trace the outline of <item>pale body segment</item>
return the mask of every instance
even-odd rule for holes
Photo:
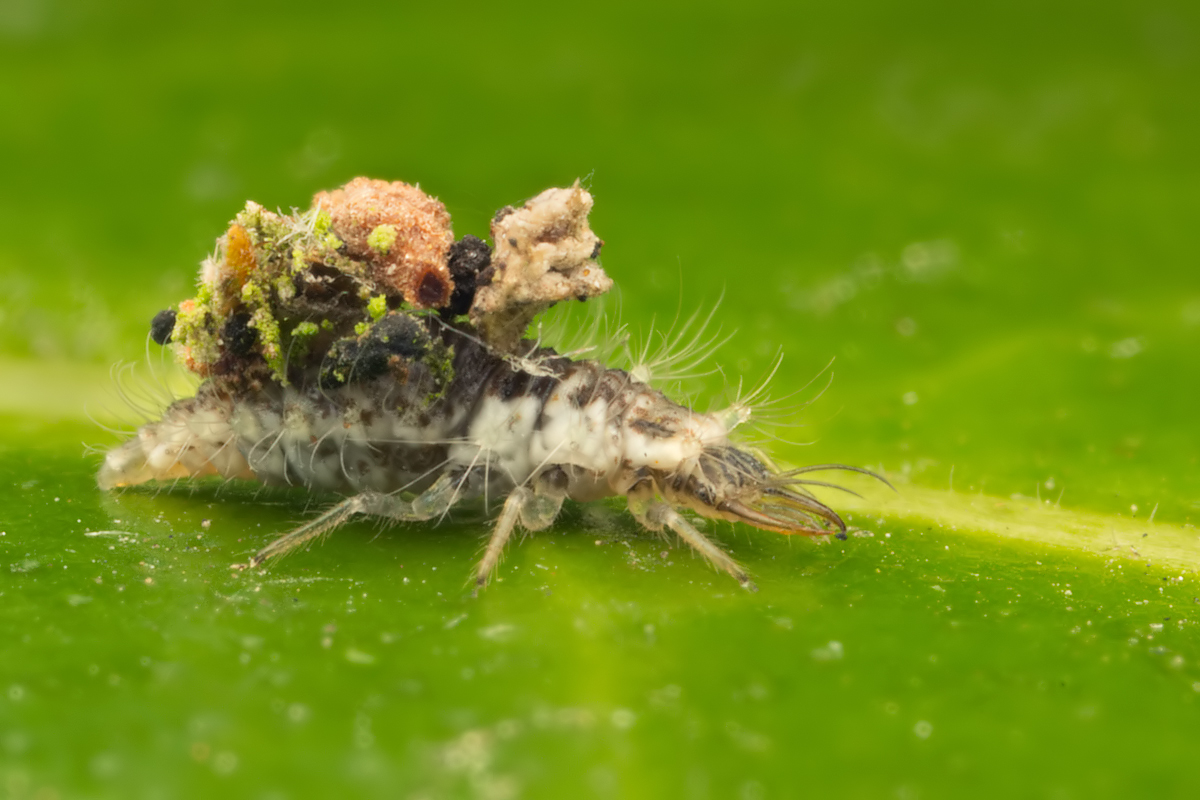
[[[710,517],[738,520],[784,532],[823,534],[845,529],[837,515],[805,491],[797,474],[774,474],[754,456],[730,443],[726,414],[698,414],[627,374],[593,361],[573,361],[539,349],[520,359],[507,358],[454,326],[430,317],[426,325],[453,353],[453,380],[432,400],[433,376],[416,363],[403,383],[389,375],[324,390],[318,380],[284,387],[270,383],[258,392],[229,393],[205,382],[195,397],[171,404],[160,421],[142,427],[135,438],[109,453],[97,479],[104,489],[206,474],[345,493],[351,497],[255,554],[252,566],[301,545],[361,513],[405,522],[441,518],[457,502],[478,497],[506,498],[484,554],[472,577],[477,586],[487,583],[515,527],[538,531],[553,523],[564,500],[590,501],[623,494],[633,515],[650,530],[673,529],[691,548],[750,588],[749,574],[675,510],[679,505]]]

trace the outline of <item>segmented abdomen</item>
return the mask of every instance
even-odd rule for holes
[[[254,392],[221,391],[213,381],[203,385],[196,397],[172,404],[161,421],[141,428],[137,439],[110,453],[99,481],[107,487],[186,476],[251,477],[268,484],[282,484],[342,492],[421,490],[447,469],[468,469],[485,476],[487,487],[497,493],[521,484],[538,471],[553,466],[562,467],[573,498],[587,500],[623,491],[621,475],[637,469],[677,463],[725,434],[709,417],[691,412],[622,372],[592,361],[575,362],[544,350],[524,360],[507,360],[468,338],[456,337],[453,380],[440,392],[416,369],[402,383],[389,375],[332,389],[271,385]]]

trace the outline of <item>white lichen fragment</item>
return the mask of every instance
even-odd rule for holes
[[[368,236],[367,241],[368,246],[381,255],[387,255],[391,250],[397,238],[397,231],[395,226],[391,224],[380,224],[373,229]]]
[[[587,219],[593,203],[592,197],[576,182],[571,188],[547,189],[520,208],[501,211],[492,222],[491,231],[495,247],[491,262],[495,270],[491,282],[477,290],[470,312],[471,320],[491,345],[502,351],[513,352],[533,318],[556,302],[573,298],[582,299],[599,295],[611,289],[612,281],[596,261],[602,242],[590,229]]]

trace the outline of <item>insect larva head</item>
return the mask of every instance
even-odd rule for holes
[[[678,471],[663,483],[663,490],[673,501],[688,506],[704,516],[744,522],[762,529],[789,534],[823,535],[833,533],[844,534],[846,526],[839,515],[800,486],[790,487],[804,482],[789,473],[775,473],[748,452],[728,445],[706,447],[691,469]]]

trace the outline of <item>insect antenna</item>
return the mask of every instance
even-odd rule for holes
[[[861,494],[853,490],[835,483],[820,481],[804,480],[788,482],[787,485],[793,487],[795,491],[811,497],[813,493],[802,487],[813,486],[817,486],[836,490],[861,498]]]
[[[774,478],[779,479],[788,479],[794,476],[812,472],[827,471],[847,471],[865,475],[881,482],[895,491],[895,487],[883,476],[871,470],[865,468],[842,464],[830,463],[824,464],[810,465],[791,469],[778,473]]]

